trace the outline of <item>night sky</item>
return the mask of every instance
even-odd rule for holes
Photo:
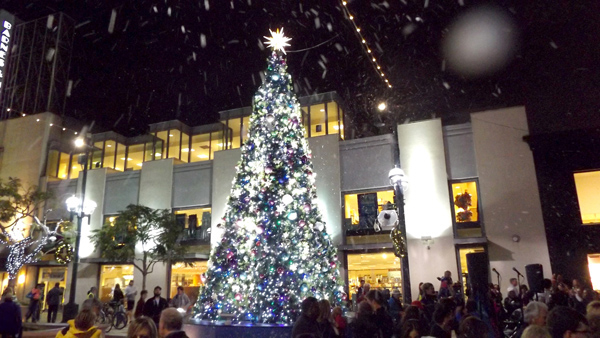
[[[144,133],[149,123],[178,119],[192,126],[217,121],[218,111],[250,105],[252,96],[259,85],[269,51],[260,43],[272,28],[284,27],[287,35],[292,38],[287,61],[299,96],[335,90],[344,98],[357,125],[365,126],[365,134],[373,133],[379,118],[375,106],[385,99],[400,122],[440,117],[447,123],[467,122],[469,112],[519,104],[526,104],[532,133],[583,127],[600,127],[600,121],[597,117],[600,100],[600,30],[598,1],[478,1],[464,0],[446,1],[424,0],[348,1],[349,8],[393,86],[390,90],[374,70],[350,21],[343,12],[341,2],[336,0],[277,1],[267,0],[204,0],[188,1],[162,0],[30,1],[0,1],[0,7],[26,21],[59,11],[65,12],[75,20],[77,26],[70,77],[76,85],[68,99],[66,115],[90,122],[95,120],[100,129],[112,129],[129,136]],[[484,3],[514,22],[515,52],[498,72],[476,77],[458,73],[449,65],[442,44],[455,20]],[[108,32],[112,15],[115,19],[114,30]]]

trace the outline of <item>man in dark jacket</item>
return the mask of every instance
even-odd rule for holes
[[[54,287],[48,293],[46,297],[46,302],[48,306],[48,323],[55,323],[59,305],[60,305],[63,292],[62,291],[59,283],[56,283]]]
[[[158,326],[159,330],[159,336],[162,338],[188,338],[187,334],[182,330],[183,324],[183,317],[181,313],[174,308],[170,308],[163,310],[160,316],[160,321]]]
[[[321,333],[319,332],[317,319],[319,316],[319,307],[318,300],[313,297],[308,297],[301,303],[301,315],[296,321],[293,326],[292,338],[300,337],[300,336],[304,337],[321,338]]]
[[[22,326],[22,319],[21,308],[18,304],[14,303],[12,297],[12,293],[9,293],[4,296],[4,301],[0,305],[0,336],[5,337],[16,337],[21,334]]]
[[[161,293],[162,289],[159,285],[154,288],[154,297],[150,299],[145,302],[144,307],[143,314],[148,317],[152,318],[158,328],[161,312],[168,307],[168,303],[167,303],[166,299],[161,297]]]

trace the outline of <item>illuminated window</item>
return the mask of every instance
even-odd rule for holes
[[[217,132],[213,132],[211,133],[210,152],[210,158],[214,160],[214,152],[222,150],[226,149],[225,148],[223,131],[219,131]]]
[[[113,140],[106,140],[104,146],[104,154],[103,167],[105,168],[109,168],[113,169],[115,168],[115,164],[117,145],[115,141]]]
[[[61,152],[60,155],[58,171],[58,178],[63,179],[67,179],[69,174],[70,158],[70,154],[64,153]]]
[[[90,161],[91,168],[98,168],[105,167],[105,163],[103,163],[104,159],[103,157],[103,153],[104,141],[94,142],[94,148],[92,149]]]
[[[344,116],[343,111],[341,107],[337,107],[339,108],[339,112],[340,130],[340,137],[343,141],[345,139],[344,124]]]
[[[59,163],[60,152],[56,150],[50,150],[48,153],[47,165],[46,170],[46,176],[53,177],[57,177],[57,171]]]
[[[596,224],[600,223],[600,199],[598,199],[600,192],[600,171],[590,171],[586,172],[574,173],[575,183],[581,218],[583,224]]]
[[[327,134],[326,125],[326,121],[325,104],[318,104],[310,106],[310,127],[311,133],[310,137],[322,136]]]
[[[205,134],[195,135],[192,138],[192,148],[194,151],[191,156],[191,162],[205,161],[210,159],[211,154],[210,149],[210,132]]]
[[[128,146],[128,150],[126,159],[124,156],[121,160],[126,160],[126,170],[139,170],[142,168],[144,155],[144,144],[140,144],[136,145],[132,145]]]
[[[38,275],[38,283],[43,283],[45,286],[43,290],[45,296],[54,287],[56,283],[59,283],[59,287],[63,289],[63,294],[61,303],[64,302],[64,290],[66,287],[67,271],[67,267],[40,267]],[[47,309],[47,304],[44,302],[42,310]],[[46,299],[46,297],[43,298]]]
[[[592,284],[594,290],[598,291],[599,289],[600,291],[600,254],[591,254],[589,255],[588,256],[588,266]]]
[[[185,133],[182,132],[181,135],[182,148],[181,151],[182,151],[181,155],[180,160],[186,163],[190,162],[189,161],[189,157],[195,153],[196,149],[192,147],[191,149],[190,146],[190,142],[189,135]]]
[[[401,290],[401,264],[400,259],[395,256],[392,250],[373,253],[347,253],[348,273],[348,282],[351,300],[355,297],[357,290],[360,285],[360,281],[362,280],[371,285],[371,290],[396,289]]]
[[[228,121],[229,135],[229,139],[231,143],[231,145],[227,148],[230,149],[235,149],[240,147],[241,145],[241,120],[240,118],[237,118],[233,119],[229,119]]]
[[[133,280],[134,274],[134,265],[102,265],[101,268],[100,278],[99,297],[100,301],[105,302],[109,302],[112,298],[112,293],[116,284],[119,284],[122,291],[128,285],[129,281]]]
[[[478,193],[477,180],[471,180],[463,180],[450,182],[450,191],[452,198],[453,222],[455,226],[456,237],[462,238],[473,237],[483,237],[483,230],[481,221],[479,197]]]
[[[199,289],[203,284],[201,275],[207,271],[207,261],[196,261],[187,263],[180,262],[176,263],[171,266],[171,279],[170,298],[174,297],[176,295],[178,286],[184,287],[183,288],[184,293],[190,298],[191,304],[195,304],[199,293]]]
[[[247,116],[242,119],[242,126],[241,130],[242,144],[243,144],[248,140],[249,134],[249,117]]]
[[[338,134],[340,131],[340,127],[338,119],[338,106],[336,102],[330,102],[326,104],[327,108],[327,118],[328,130],[328,134]]]
[[[460,268],[459,274],[461,277],[460,282],[461,280],[464,289],[467,285],[468,272],[467,261],[466,255],[472,253],[479,253],[486,252],[485,247],[481,246],[472,246],[468,247],[458,247],[458,255],[460,260],[460,264],[459,268]],[[452,278],[456,281],[458,281],[457,278]],[[467,289],[463,290],[464,291]]]
[[[116,162],[115,167],[114,169],[118,171],[124,171],[126,158],[125,159],[126,153],[126,148],[125,144],[117,143],[116,150]]]
[[[81,166],[78,162],[78,159],[80,155],[85,155],[82,153],[80,154],[73,154],[71,162],[70,176],[68,177],[72,179],[78,178],[79,173],[82,169],[82,164]]]
[[[394,209],[394,193],[392,189],[387,191],[383,191],[355,194],[346,194],[344,198],[345,206],[345,224],[348,229],[372,229],[375,221],[379,212],[383,210]]]
[[[159,160],[164,158],[165,156],[164,149],[165,151],[165,142],[161,139],[157,139],[159,138],[155,139],[154,148],[155,153],[154,154],[154,160]]]
[[[180,137],[181,139],[181,133],[179,130],[175,129],[171,129],[169,130],[168,141],[168,158],[173,158],[178,159],[180,158],[181,142]]]
[[[202,241],[209,243],[210,239],[211,217],[211,207],[200,207],[202,208],[178,210],[174,211],[178,223],[186,229],[184,236],[184,239],[192,239]]]
[[[115,222],[117,218],[117,216],[113,215],[105,215],[104,220],[104,224],[107,225],[114,226]]]

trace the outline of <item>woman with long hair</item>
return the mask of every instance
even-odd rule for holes
[[[153,320],[148,317],[143,316],[135,318],[132,322],[130,322],[127,334],[127,338],[158,338],[158,332],[155,324]]]

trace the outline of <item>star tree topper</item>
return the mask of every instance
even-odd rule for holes
[[[267,39],[266,43],[268,47],[272,48],[276,51],[281,50],[285,55],[286,53],[284,48],[291,45],[287,42],[291,40],[291,38],[285,37],[283,32],[283,28],[281,28],[281,32],[278,28],[274,33],[273,31],[269,29],[270,33],[271,33],[271,37],[263,37]]]

